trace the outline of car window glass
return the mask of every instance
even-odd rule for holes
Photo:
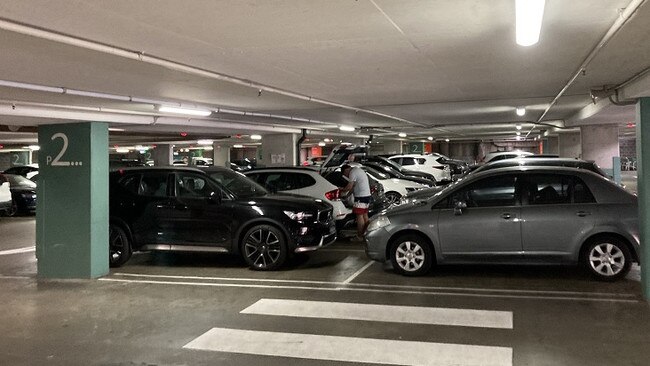
[[[426,159],[424,158],[416,158],[418,159],[413,159],[418,163],[416,164],[423,165],[426,163]]]
[[[522,203],[532,205],[559,204],[564,204],[572,202],[569,192],[572,179],[571,176],[555,174],[536,174],[534,175],[527,175],[521,183],[521,191]]]
[[[143,196],[164,197],[168,196],[167,189],[168,173],[158,172],[153,173],[148,173],[143,175],[138,188],[138,194]]]
[[[501,175],[499,176],[486,178],[472,184],[456,192],[452,196],[452,204],[461,201],[466,203],[468,207],[485,207],[512,206],[516,204],[515,195],[515,183],[516,177],[513,175]]]
[[[597,203],[593,195],[590,191],[586,184],[578,177],[574,177],[574,181],[572,193],[573,193],[573,203]]]
[[[140,174],[136,174],[134,175],[130,175],[123,178],[119,181],[119,185],[127,191],[133,194],[138,194],[138,190],[140,185],[140,180],[141,176]]]
[[[231,170],[223,169],[224,170],[213,171],[209,173],[210,177],[216,181],[229,192],[240,198],[246,198],[262,196],[267,194],[267,191],[260,185],[246,176],[240,173]],[[259,174],[260,176],[258,179],[262,180],[265,174]]]
[[[405,166],[409,166],[414,165],[416,164],[413,158],[408,158],[404,157],[406,158],[401,158],[401,165]]]
[[[316,182],[312,177],[307,174],[297,173],[288,173],[269,173],[264,182],[265,188],[275,191],[283,191],[300,189],[314,185]]]
[[[206,177],[197,174],[181,173],[176,175],[176,191],[178,197],[187,198],[206,198],[211,197],[216,193],[221,193],[213,183]]]

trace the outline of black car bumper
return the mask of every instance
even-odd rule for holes
[[[293,251],[297,253],[317,250],[334,242],[337,237],[337,231],[336,222],[333,218],[330,209],[329,213],[325,212],[321,220],[320,216],[317,221],[311,222],[293,222],[291,226],[287,226],[292,242],[294,245]]]

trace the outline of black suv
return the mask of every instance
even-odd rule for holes
[[[114,267],[124,264],[135,250],[214,252],[234,253],[241,255],[250,267],[257,270],[271,270],[280,268],[290,254],[315,250],[336,240],[336,230],[331,204],[316,199],[292,195],[270,195],[265,189],[241,174],[225,168],[218,179],[212,178],[202,171],[194,168],[162,167],[158,168],[127,168],[112,172],[109,176],[110,198],[110,265]]]

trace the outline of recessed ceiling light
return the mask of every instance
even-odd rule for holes
[[[213,111],[205,110],[193,109],[174,107],[164,106],[160,106],[158,110],[161,112],[169,113],[182,114],[198,116],[208,116],[213,113],[211,112]]]
[[[399,132],[398,136],[403,138],[407,136],[406,133],[402,133],[404,132],[400,133]]]
[[[262,136],[260,135],[254,134],[255,135],[251,135],[250,138],[253,140],[261,140],[262,138]]]
[[[517,107],[516,110],[516,114],[519,116],[524,116],[526,112],[526,111],[525,107]]]
[[[449,142],[451,140],[447,138],[446,137],[445,142]]]
[[[536,44],[539,40],[545,4],[545,0],[516,0],[516,43],[522,46],[530,46]]]
[[[352,126],[342,125],[338,128],[342,131],[350,132],[355,131],[355,127]]]
[[[434,138],[431,136],[430,136],[426,138],[430,141],[433,141]]]

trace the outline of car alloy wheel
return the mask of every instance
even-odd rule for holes
[[[398,273],[409,276],[416,276],[426,274],[431,268],[433,261],[433,257],[432,250],[426,241],[417,235],[405,235],[394,241],[391,247],[391,260],[394,270]]]
[[[109,265],[112,267],[118,267],[127,262],[131,255],[131,247],[127,236],[123,229],[118,226],[110,224],[109,227]]]
[[[387,201],[390,205],[394,205],[399,204],[400,200],[401,200],[401,196],[399,193],[395,192],[387,192],[389,193],[385,193],[385,196]]]
[[[614,280],[625,276],[629,270],[631,265],[631,256],[629,250],[626,245],[616,238],[607,238],[591,244],[587,252],[586,258],[587,266],[592,273],[598,278],[604,280]]]
[[[273,227],[265,225],[261,225],[255,227],[248,231],[244,238],[243,249],[244,258],[251,268],[258,270],[272,270],[281,266],[285,261],[287,254],[286,244],[282,233],[277,229]]]

